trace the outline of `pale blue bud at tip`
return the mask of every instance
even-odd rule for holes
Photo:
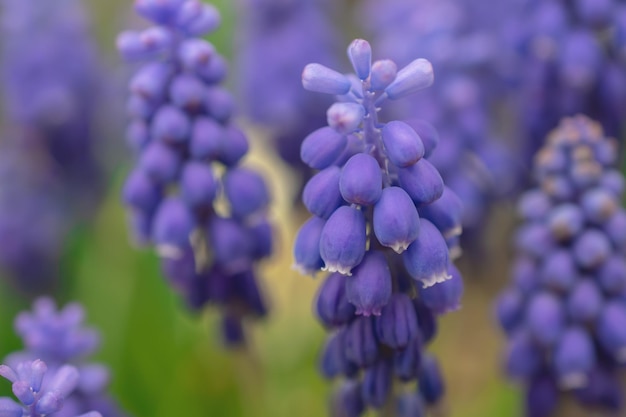
[[[396,99],[404,97],[429,86],[433,83],[434,79],[433,69],[431,63],[425,59],[420,58],[413,61],[405,67],[399,70],[395,79],[385,90],[386,95],[391,99]]]
[[[420,228],[420,221],[418,212],[413,202],[406,192],[401,187],[386,187],[383,190],[380,198],[374,207],[373,214],[373,228],[375,236],[382,245],[393,249],[397,253],[403,253],[413,241],[418,237]]]
[[[420,138],[412,127],[406,123],[401,121],[393,121],[386,124],[383,128],[381,132],[386,154],[390,161],[395,165],[403,168],[414,164],[424,156],[425,150],[424,145]]]
[[[346,163],[342,169],[339,184],[341,194],[344,200],[353,204],[369,206],[375,204],[379,199],[382,193],[383,183],[382,171],[377,160],[368,154],[360,153],[351,157]]]
[[[344,134],[349,134],[358,130],[359,126],[365,115],[365,110],[362,104],[346,102],[338,102],[331,105],[327,111],[327,119],[328,125],[339,133]]]
[[[403,254],[403,261],[408,273],[416,280],[420,281],[425,288],[444,282],[452,277],[448,272],[449,258],[449,254],[447,245],[444,238],[436,227],[428,220],[422,219],[420,222],[420,230],[419,235]]]
[[[348,77],[320,64],[314,63],[312,64],[308,64],[304,69],[302,75],[302,81],[303,87],[307,90],[315,92],[337,95],[343,95],[348,93],[351,87],[351,83]]]
[[[46,388],[52,391],[58,392],[63,398],[69,395],[76,387],[78,383],[79,379],[79,373],[77,369],[73,366],[69,365],[65,365],[57,370],[49,384]]]
[[[339,133],[330,127],[322,127],[309,134],[303,141],[301,145],[300,154],[302,161],[310,167],[314,169],[322,170],[330,166],[339,157],[346,147],[347,141],[346,136]]]
[[[397,66],[394,61],[388,60],[379,60],[374,62],[371,69],[370,86],[371,90],[375,91],[379,91],[383,90],[396,79],[397,73]]]
[[[392,281],[391,274],[387,260],[382,252],[378,251],[370,251],[365,256],[362,261],[354,270],[351,277],[348,277],[346,281],[346,294],[347,300],[355,306],[357,315],[371,316],[369,315],[379,316],[383,307],[387,304],[391,296],[392,290]]]
[[[365,218],[362,212],[354,207],[342,206],[337,209],[330,217],[323,228],[320,240],[320,253],[325,263],[324,270],[331,272],[339,272],[345,275],[351,275],[351,270],[357,266],[362,261],[365,254],[366,246],[366,225]]]
[[[55,391],[46,391],[37,402],[35,406],[35,411],[41,415],[45,415],[57,412],[62,408],[63,404],[63,398]]]
[[[17,375],[13,369],[6,365],[0,365],[0,376],[6,379],[11,382],[15,382],[19,379]]]
[[[370,74],[371,66],[372,52],[370,44],[366,40],[360,39],[354,39],[348,47],[347,52],[350,60],[357,76],[362,80],[366,80]]]

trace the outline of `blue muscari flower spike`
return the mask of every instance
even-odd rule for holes
[[[254,271],[258,261],[272,254],[272,229],[266,218],[271,195],[262,177],[255,171],[239,165],[249,148],[246,135],[233,123],[234,99],[220,84],[226,76],[226,61],[203,36],[217,29],[221,19],[216,7],[197,0],[136,0],[135,11],[155,25],[141,31],[127,31],[118,36],[117,47],[126,60],[146,62],[130,81],[128,112],[130,117],[129,140],[138,156],[136,166],[126,181],[123,196],[131,217],[136,241],[153,246],[162,258],[163,271],[176,290],[194,311],[212,303],[217,304],[222,313],[222,331],[228,346],[245,342],[243,317],[265,315],[267,310]],[[320,224],[311,224],[306,235],[299,243],[299,259],[306,271],[320,268],[321,261],[313,249],[321,231]],[[327,155],[311,157],[323,161]]]
[[[86,361],[99,345],[99,335],[95,330],[84,326],[84,312],[82,306],[77,303],[68,304],[62,309],[57,310],[53,301],[48,298],[39,298],[34,303],[33,310],[20,313],[15,320],[15,327],[24,344],[24,350],[11,353],[4,361],[5,365],[0,365],[0,375],[12,382],[13,393],[23,405],[20,405],[5,397],[0,398],[0,416],[43,417],[50,414],[69,415],[64,411],[59,411],[64,407],[73,413],[84,412],[79,417],[120,417],[125,416],[106,392],[109,381],[109,371],[105,365]],[[95,407],[96,411],[87,412]]]
[[[301,145],[302,160],[311,168],[321,170],[305,184],[302,198],[305,206],[313,215],[297,233],[294,248],[295,268],[313,275],[320,269],[331,272],[322,285],[317,296],[316,311],[322,324],[332,332],[320,360],[322,373],[326,378],[345,377],[350,381],[336,393],[332,406],[333,414],[358,417],[369,407],[380,408],[392,401],[394,380],[410,383],[420,381],[413,394],[400,401],[401,413],[423,413],[425,404],[436,404],[443,395],[442,377],[433,359],[422,361],[423,351],[436,332],[436,316],[459,307],[462,285],[460,274],[451,262],[450,250],[457,250],[455,241],[461,230],[461,203],[452,190],[446,188],[436,168],[423,157],[432,153],[438,138],[432,127],[396,120],[384,123],[378,119],[379,110],[389,101],[402,98],[430,85],[433,80],[432,66],[425,59],[418,59],[399,70],[393,61],[372,61],[372,52],[368,41],[357,39],[348,46],[348,55],[356,75],[340,73],[320,64],[309,64],[303,71],[303,86],[310,91],[335,95],[338,101],[327,112],[328,125],[309,134]]]
[[[510,340],[505,363],[510,376],[524,383],[527,391],[527,415],[550,411],[556,405],[559,390],[573,390],[583,406],[616,410],[615,391],[620,389],[616,379],[620,366],[626,362],[626,335],[623,324],[626,319],[626,301],[622,295],[626,289],[625,247],[611,236],[609,224],[624,216],[625,211],[618,203],[622,197],[620,181],[602,182],[603,178],[621,177],[611,158],[606,158],[605,150],[611,147],[612,139],[606,138],[600,126],[583,115],[565,119],[548,137],[547,142],[535,157],[535,174],[539,186],[520,197],[519,210],[524,222],[520,229],[525,230],[517,239],[519,255],[513,273],[513,284],[501,295],[496,308],[496,315]],[[555,178],[559,179],[560,185],[555,188]],[[566,194],[561,193],[565,189],[571,190]]]

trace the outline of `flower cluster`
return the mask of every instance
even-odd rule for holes
[[[423,347],[435,334],[435,316],[458,308],[462,287],[461,276],[450,260],[449,248],[456,248],[460,232],[461,204],[455,194],[445,186],[437,170],[426,158],[436,146],[436,137],[431,130],[418,130],[401,120],[382,123],[378,120],[379,106],[387,100],[396,100],[429,86],[433,81],[432,67],[426,59],[417,59],[399,70],[391,60],[372,61],[371,47],[367,41],[357,39],[348,46],[348,54],[357,75],[343,75],[320,64],[307,64],[302,75],[303,85],[307,90],[340,96],[338,101],[327,110],[328,125],[313,132],[304,139],[301,149],[302,160],[309,166],[320,171],[307,182],[303,194],[304,204],[313,215],[299,230],[294,247],[296,266],[301,271],[312,274],[321,269],[330,272],[319,292],[316,307],[321,322],[332,331],[322,357],[322,372],[327,378],[342,375],[349,379],[336,394],[333,407],[337,415],[359,416],[367,406],[382,408],[391,402],[393,379],[407,383],[419,379],[419,386],[397,399],[400,415],[416,415],[425,403],[431,405],[437,403],[443,394],[443,385],[437,362],[431,356],[422,356]]]
[[[1,4],[1,53],[0,78],[2,82],[3,137],[2,153],[11,155],[2,161],[0,176],[0,264],[15,276],[17,285],[28,291],[49,289],[55,281],[62,243],[72,226],[92,213],[101,191],[101,170],[95,156],[97,99],[103,82],[95,47],[90,36],[88,21],[78,0],[51,0],[43,3],[35,0],[3,0]]]
[[[310,169],[303,164],[299,155],[300,144],[307,133],[325,125],[324,110],[333,102],[329,97],[321,96],[310,98],[301,87],[300,72],[308,62],[319,62],[327,66],[334,66],[337,54],[335,46],[339,37],[332,25],[328,16],[331,6],[327,0],[297,0],[293,1],[273,0],[239,0],[238,14],[240,18],[237,31],[236,66],[237,83],[242,101],[242,110],[252,121],[269,129],[270,138],[282,158],[301,173],[306,181],[310,176]]]
[[[79,414],[83,417],[118,417],[123,416],[106,392],[109,381],[109,370],[103,365],[84,361],[88,356],[92,354],[99,344],[99,336],[95,330],[83,326],[84,312],[81,306],[76,303],[66,305],[62,310],[57,311],[54,302],[48,298],[39,298],[34,304],[32,312],[23,312],[15,319],[15,327],[25,346],[24,350],[10,354],[4,361],[7,365],[0,366],[0,375],[12,382],[13,392],[22,405],[18,404],[7,398],[0,398],[0,415],[10,417],[42,417],[53,413],[59,417],[70,417]],[[91,413],[87,410],[98,410]]]
[[[464,239],[473,239],[465,248],[477,250],[482,228],[487,221],[492,203],[514,191],[519,173],[516,162],[504,142],[497,137],[490,113],[494,104],[503,95],[494,68],[499,53],[497,37],[482,17],[482,12],[476,3],[458,0],[393,0],[382,2],[373,0],[363,2],[361,13],[363,24],[371,35],[375,46],[400,65],[408,64],[416,55],[428,59],[437,70],[437,81],[432,88],[387,107],[386,112],[396,118],[411,120],[417,118],[434,126],[440,137],[437,153],[427,158],[440,172],[445,182],[464,202],[463,219]],[[494,17],[495,11],[491,10],[490,17]]]
[[[572,390],[583,405],[616,409],[622,405],[622,395],[615,371],[626,362],[626,262],[624,257],[626,246],[626,211],[620,206],[625,184],[623,176],[613,168],[616,157],[616,143],[605,137],[600,125],[583,116],[564,119],[535,158],[535,172],[539,187],[524,194],[519,203],[519,212],[524,221],[515,238],[518,255],[513,271],[513,283],[501,296],[497,304],[497,316],[509,339],[506,367],[510,376],[523,382],[528,390],[528,415],[547,415],[557,402],[559,389]]]
[[[248,151],[247,137],[232,121],[234,107],[232,95],[218,84],[226,77],[226,62],[202,36],[215,30],[221,21],[216,9],[197,0],[168,0],[162,1],[136,0],[135,11],[156,25],[139,32],[124,32],[118,38],[118,46],[123,56],[130,60],[147,60],[130,81],[129,113],[132,119],[126,135],[130,145],[138,154],[137,164],[128,177],[123,192],[124,200],[129,208],[133,231],[138,242],[153,244],[163,259],[163,269],[174,288],[184,296],[192,308],[200,308],[210,301],[223,307],[224,336],[229,343],[241,343],[243,336],[241,325],[244,315],[265,315],[266,308],[259,291],[254,270],[255,262],[271,254],[272,232],[266,217],[270,194],[261,175],[238,164]]]
[[[502,37],[510,41],[509,49],[517,52],[510,65],[518,69],[514,94],[519,102],[520,126],[525,136],[526,152],[528,160],[540,146],[545,136],[563,117],[581,113],[598,120],[608,134],[615,137],[623,132],[623,116],[626,111],[626,35],[626,6],[620,0],[581,0],[575,1],[552,0],[544,1],[520,2],[518,6],[511,6],[509,19],[505,19]]]

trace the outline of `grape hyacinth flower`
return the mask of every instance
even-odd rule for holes
[[[174,289],[182,295],[192,309],[200,309],[208,303],[218,304],[222,312],[224,338],[229,345],[243,342],[242,321],[245,316],[263,316],[267,309],[260,292],[255,269],[257,261],[271,255],[272,231],[266,216],[270,197],[267,187],[258,172],[241,166],[240,162],[248,150],[247,138],[233,121],[234,101],[229,92],[219,85],[227,75],[226,61],[202,36],[215,30],[220,25],[220,15],[214,7],[196,0],[170,0],[160,1],[136,0],[135,11],[156,25],[144,30],[123,32],[118,38],[118,47],[122,55],[130,61],[147,61],[131,79],[128,110],[131,120],[126,137],[138,156],[136,166],[127,178],[122,195],[129,210],[133,232],[138,243],[154,245],[162,260],[163,270]]]
[[[109,382],[109,371],[105,365],[86,361],[99,345],[99,336],[97,331],[84,325],[84,309],[77,303],[71,303],[58,311],[52,299],[43,297],[36,300],[33,305],[33,312],[21,312],[15,320],[15,328],[24,343],[24,350],[12,353],[4,361],[5,365],[0,365],[0,375],[12,382],[13,392],[22,405],[16,403],[8,398],[0,398],[0,416],[16,416],[41,417],[51,414],[58,417],[72,417],[80,414],[80,417],[123,417],[124,415],[106,392]]]
[[[601,125],[581,115],[566,119],[548,136],[546,145],[536,154],[534,171],[539,186],[527,192],[520,199],[518,209],[524,223],[519,228],[515,241],[518,254],[512,276],[514,281],[500,296],[496,309],[498,319],[509,340],[506,356],[506,369],[510,377],[522,382],[528,392],[528,416],[548,415],[549,410],[539,413],[545,407],[552,409],[557,405],[558,389],[545,389],[550,386],[573,392],[582,405],[616,411],[621,407],[623,401],[617,373],[626,361],[626,333],[623,326],[626,321],[626,267],[625,254],[626,212],[621,206],[624,189],[624,178],[616,168],[616,142],[604,136]],[[543,397],[536,395],[539,391],[552,392],[549,408]]]
[[[90,33],[88,18],[79,0],[2,0],[1,6],[0,76],[2,87],[3,134],[2,154],[12,154],[2,161],[0,172],[0,246],[0,264],[14,279],[20,289],[32,293],[51,291],[56,282],[63,243],[74,227],[92,215],[102,190],[101,168],[96,157],[97,130],[98,104],[106,77],[102,77],[97,50]]]
[[[356,39],[350,45],[347,52],[356,74],[344,75],[318,63],[308,64],[301,75],[306,90],[339,96],[338,101],[327,110],[328,125],[309,134],[302,143],[301,158],[307,165],[320,171],[309,180],[303,191],[303,203],[313,215],[299,230],[294,247],[295,267],[303,272],[313,274],[321,269],[329,272],[318,293],[316,311],[323,325],[331,331],[321,359],[321,373],[328,378],[344,376],[347,380],[336,393],[332,403],[333,415],[360,416],[368,406],[379,409],[395,402],[393,384],[404,383],[407,394],[398,398],[398,411],[404,415],[417,414],[425,405],[434,406],[442,399],[444,388],[441,374],[435,359],[423,352],[425,345],[435,336],[437,315],[459,308],[463,280],[451,261],[450,251],[454,251],[461,228],[461,207],[459,199],[444,184],[437,170],[424,156],[432,152],[435,145],[428,137],[423,138],[408,124],[399,120],[382,123],[377,116],[383,103],[405,97],[433,84],[433,70],[426,59],[416,59],[400,70],[391,60],[372,61],[371,46],[366,40]]]
[[[319,62],[327,66],[334,66],[337,61],[337,47],[339,35],[332,25],[330,15],[335,11],[337,4],[327,0],[239,0],[237,9],[239,20],[235,52],[237,82],[244,115],[255,123],[268,129],[271,142],[277,149],[281,157],[303,175],[305,180],[310,177],[310,169],[300,160],[299,151],[302,140],[307,133],[325,125],[324,111],[333,101],[328,97],[322,96],[311,98],[302,90],[300,76],[302,68],[311,61]]]

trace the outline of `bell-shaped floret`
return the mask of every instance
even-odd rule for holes
[[[392,367],[390,361],[386,360],[381,360],[367,369],[364,374],[361,392],[364,402],[374,408],[382,408],[387,401],[391,393],[392,381]]]
[[[355,316],[356,307],[348,301],[346,293],[346,280],[349,278],[337,272],[328,275],[321,287],[317,295],[316,306],[316,311],[319,318],[323,324],[329,327],[345,325],[349,323]]]
[[[418,205],[431,203],[442,196],[444,189],[444,183],[437,169],[427,160],[423,158],[408,168],[398,168],[398,184],[404,189],[414,202]]]
[[[123,192],[123,197],[124,203],[134,208],[147,212],[152,212],[158,205],[162,198],[162,193],[161,188],[156,185],[142,170],[135,170],[130,173],[124,185]]]
[[[448,248],[444,239],[440,232],[432,223],[427,220],[422,219],[420,223],[421,226],[418,238],[413,242],[403,254],[403,261],[408,273],[416,280],[420,281],[425,288],[445,281],[451,278],[448,272],[449,259]]]
[[[315,63],[309,64],[304,68],[302,75],[302,83],[304,88],[310,91],[336,95],[342,95],[347,94],[351,87],[351,83],[348,77],[320,64]]]
[[[580,233],[584,225],[584,216],[582,211],[579,206],[571,203],[565,203],[556,207],[549,212],[547,219],[548,226],[555,240],[560,241],[567,241],[573,238]]]
[[[302,197],[305,207],[313,214],[324,219],[328,219],[344,202],[341,194],[340,187],[341,169],[336,166],[330,166],[310,178],[304,188]]]
[[[440,401],[445,393],[445,386],[438,362],[434,356],[430,355],[424,355],[421,365],[420,373],[418,377],[419,383],[419,392],[427,404],[434,405]]]
[[[374,319],[373,317],[360,316],[353,320],[347,329],[345,338],[346,357],[351,361],[361,367],[368,367],[372,365],[377,361],[379,354],[378,341],[375,336]]]
[[[192,128],[189,146],[191,156],[196,159],[201,159],[214,160],[220,155],[222,143],[226,134],[224,128],[212,118],[205,117],[196,118]]]
[[[524,298],[521,292],[515,288],[510,288],[500,294],[497,300],[495,309],[496,317],[506,333],[512,333],[518,326],[523,318]]]
[[[535,189],[526,192],[521,196],[517,205],[517,211],[522,219],[532,221],[545,219],[552,208],[552,205],[549,197],[539,189]],[[559,223],[553,232],[557,235],[561,225]],[[572,207],[577,208],[577,206],[573,206]]]
[[[366,227],[365,218],[362,212],[356,208],[348,206],[342,206],[337,209],[329,218],[324,226],[320,239],[320,254],[325,263],[324,269],[330,272],[339,272],[346,275],[350,275],[352,269],[361,263],[365,254],[366,246]]]
[[[386,95],[391,99],[397,99],[414,93],[431,85],[434,80],[434,75],[431,63],[425,59],[420,58],[413,61],[403,68],[399,70],[395,79],[385,90]]]
[[[152,238],[160,255],[164,257],[178,257],[182,255],[182,251],[189,243],[190,236],[195,226],[195,221],[192,214],[187,206],[182,199],[175,197],[169,197],[160,204],[155,216],[152,228]]]
[[[587,331],[580,327],[572,327],[566,330],[556,346],[554,354],[554,368],[559,384],[564,388],[569,389],[584,387],[588,382],[587,376],[596,364],[596,356],[593,342]]]
[[[421,337],[416,337],[410,341],[408,345],[403,349],[394,352],[394,375],[404,382],[416,379],[421,367],[422,350],[423,348]]]
[[[352,204],[365,205],[372,205],[376,203],[380,197],[382,192],[382,172],[378,163],[374,157],[364,153],[359,153],[349,159],[342,169],[339,184],[341,194],[344,200]]]
[[[511,338],[508,344],[504,360],[506,373],[512,378],[522,381],[526,381],[540,370],[543,363],[542,357],[543,353],[535,343],[530,334],[525,331],[517,331]]]
[[[557,291],[566,292],[572,287],[579,277],[578,269],[570,251],[563,249],[559,249],[546,256],[539,271],[541,283],[547,288]]]
[[[339,133],[330,127],[322,127],[311,133],[303,140],[300,151],[300,156],[303,162],[313,169],[322,170],[332,165],[346,148],[347,140],[346,136]]]
[[[330,379],[340,375],[343,375],[347,377],[354,377],[358,372],[358,368],[355,364],[348,360],[345,354],[345,329],[341,329],[328,337],[320,361],[320,369],[323,376]]]
[[[434,314],[444,314],[448,312],[454,311],[460,308],[460,303],[463,292],[463,281],[460,272],[451,262],[448,267],[448,273],[450,278],[444,281],[431,286],[418,286],[418,290],[422,301]]]
[[[247,153],[249,149],[249,146],[247,138],[243,131],[233,125],[229,125],[225,129],[224,135],[221,144],[220,154],[218,160],[229,167],[236,165]]]
[[[528,329],[535,340],[542,346],[552,346],[559,340],[563,332],[565,323],[565,318],[564,309],[561,301],[554,295],[548,292],[541,292],[534,295],[529,301],[526,313],[526,324]]]
[[[239,219],[244,219],[266,210],[270,199],[267,187],[262,177],[256,172],[249,169],[239,167],[227,171],[223,178],[223,187],[225,196],[229,203],[232,216]]]
[[[584,232],[575,240],[573,248],[574,258],[578,265],[584,268],[595,268],[601,265],[610,255],[612,250],[610,242],[605,234],[596,229],[589,229]]]
[[[423,157],[425,152],[424,145],[418,135],[412,127],[406,123],[401,121],[391,121],[385,125],[381,131],[382,138],[385,148],[385,152],[390,161],[395,165],[403,168],[408,167],[414,164]]]
[[[377,316],[381,314],[381,310],[388,302],[391,296],[392,290],[392,282],[391,273],[386,259],[383,253],[379,251],[372,250],[367,252],[361,263],[355,268],[351,277],[346,278],[346,296],[349,302],[353,304],[356,308],[356,314],[367,316],[373,315]]]
[[[151,142],[141,154],[138,164],[139,168],[157,184],[164,184],[176,179],[182,164],[182,160],[180,154],[173,148],[160,142]]]
[[[207,164],[199,162],[191,161],[183,166],[180,183],[180,189],[183,200],[192,208],[196,209],[209,208],[212,204],[217,194],[219,184],[214,175],[211,166]]]
[[[294,255],[295,263],[294,268],[303,274],[308,274],[313,275],[324,267],[324,263],[320,254],[320,239],[323,228],[325,224],[325,220],[315,216],[313,216],[302,225],[297,234],[294,245]]]
[[[373,227],[374,233],[379,242],[384,246],[392,248],[397,253],[403,253],[413,241],[418,237],[420,229],[420,224],[418,212],[413,202],[406,192],[401,187],[388,187],[383,189],[380,199],[376,202],[373,212]]]
[[[594,280],[588,279],[580,279],[572,289],[566,301],[566,305],[568,316],[573,320],[581,324],[587,324],[593,322],[598,316],[604,303],[604,299],[602,294]]]
[[[596,325],[598,339],[603,348],[612,355],[614,359],[620,363],[626,363],[626,328],[623,323],[626,323],[626,307],[622,302],[614,301],[606,304],[601,312]]]
[[[432,222],[441,232],[444,237],[449,238],[460,235],[462,231],[462,224],[463,206],[461,201],[454,191],[447,187],[444,187],[444,191],[440,198],[429,204],[420,207],[419,212],[420,216]]]
[[[398,293],[391,296],[388,303],[383,308],[380,316],[376,318],[376,329],[378,338],[380,342],[394,349],[404,348],[413,340],[419,337],[419,331],[417,317],[411,299],[405,294]]]
[[[248,268],[250,264],[251,244],[248,233],[240,223],[234,219],[215,216],[210,220],[208,227],[208,236],[210,245],[215,261],[222,265],[225,270],[230,273],[234,273],[243,271]]]

